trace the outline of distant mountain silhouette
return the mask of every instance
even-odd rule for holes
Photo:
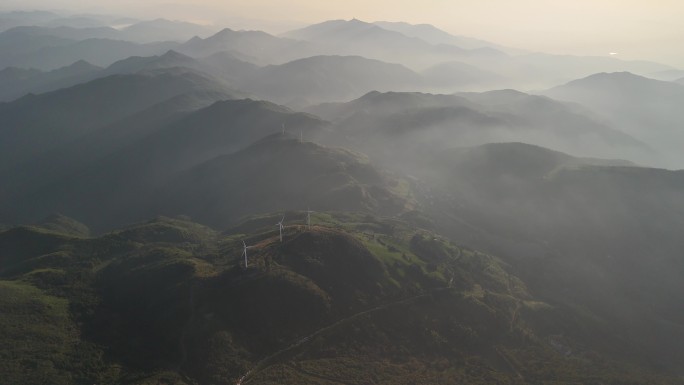
[[[0,67],[12,66],[12,60],[18,61],[17,57],[52,47],[66,46],[75,43],[75,40],[49,35],[39,35],[37,36],[32,33],[33,29],[26,27],[20,27],[0,33],[0,48],[3,52],[3,56],[0,60]]]
[[[147,43],[169,41],[184,42],[195,36],[205,37],[216,33],[213,29],[193,23],[178,21],[173,21],[160,18],[147,21],[140,21],[120,29],[103,26],[98,22],[98,26],[88,27],[77,27],[69,25],[67,20],[61,20],[64,24],[56,26],[40,25],[25,25],[9,28],[3,33],[10,35],[24,34],[34,36],[51,36],[78,41],[89,39],[104,39],[121,40],[140,43]]]
[[[195,57],[205,57],[221,52],[237,53],[253,58],[254,62],[261,65],[279,63],[303,57],[309,56],[309,44],[290,39],[284,39],[276,37],[261,31],[236,31],[226,28],[217,33],[204,39],[197,37],[191,39],[177,48],[179,52]]]
[[[348,102],[334,103],[326,103],[310,107],[306,110],[331,121],[340,121],[351,117],[360,112],[369,114],[388,115],[394,114],[406,109],[448,106],[462,106],[475,108],[476,105],[465,98],[460,96],[422,93],[414,92],[388,92],[384,93],[377,91],[372,91],[357,99]]]
[[[175,21],[159,18],[154,20],[142,21],[131,25],[121,29],[120,36],[121,40],[127,40],[136,42],[145,43],[164,41],[171,41],[184,42],[196,36],[201,37],[206,37],[216,33],[214,29],[201,25],[183,21]]]
[[[22,35],[33,36],[38,38],[51,36],[75,41],[79,41],[89,39],[105,39],[122,40],[120,32],[116,29],[108,27],[78,28],[67,26],[50,27],[40,26],[22,26],[3,31],[2,36],[15,36],[17,37]]]
[[[440,95],[409,93],[384,93],[372,92],[350,103],[322,105],[309,110],[333,121],[335,125],[330,138],[335,143],[357,149],[392,164],[398,161],[416,161],[411,157],[421,157],[421,151],[431,152],[436,149],[497,142],[521,141],[560,149],[585,156],[602,157],[647,157],[650,153],[647,146],[631,137],[603,123],[576,107],[560,103],[548,98],[530,95],[517,91],[508,90],[480,93],[464,93],[456,95]]]
[[[66,15],[61,12],[54,12],[38,10],[32,11],[18,11],[0,12],[0,32],[9,29],[20,26],[37,26],[50,28],[59,27],[86,28],[93,28],[106,27],[114,25],[124,25],[131,24],[141,21],[132,17],[102,14],[86,14]]]
[[[684,112],[681,107],[684,102],[684,86],[676,83],[653,80],[625,72],[619,73],[600,73],[548,90],[545,94],[556,99],[571,101],[585,105],[620,129],[658,150],[658,158],[653,158],[650,164],[669,167],[682,167],[684,160],[681,151],[684,145],[684,136],[679,129],[684,123]]]
[[[35,25],[47,22],[54,19],[55,19],[60,17],[56,13],[45,11],[18,11],[0,12],[0,32],[16,27],[20,26]]]
[[[8,67],[0,71],[0,101],[9,101],[25,95],[28,93],[41,93],[55,90],[91,80],[98,77],[102,68],[93,65],[85,61],[81,60],[68,66],[47,72],[43,72],[35,69],[29,70],[12,67]]]
[[[156,73],[163,72],[192,72],[204,77],[213,77],[219,81],[234,84],[238,83],[240,79],[254,74],[258,67],[253,64],[238,59],[232,54],[225,52],[221,52],[206,58],[195,59],[171,50],[162,55],[146,56],[133,56],[117,61],[104,69],[90,64],[82,59],[68,66],[47,72],[34,69],[26,69],[14,67],[8,67],[0,71],[0,83],[3,87],[0,91],[0,101],[9,101],[30,93],[41,93],[72,86],[92,80],[112,75]]]
[[[22,27],[0,33],[0,49],[4,53],[0,58],[0,68],[12,66],[45,70],[50,70],[65,66],[80,60],[84,60],[101,67],[107,66],[118,60],[131,56],[148,56],[164,52],[176,47],[178,43],[167,42],[161,43],[139,44],[110,38],[90,37],[83,39],[79,38],[75,39],[61,37],[49,34],[54,32],[50,29],[42,29],[34,27]],[[83,33],[88,34],[90,30],[73,29],[64,27],[55,29],[55,34],[64,31],[79,35]],[[107,28],[105,35],[111,32]]]
[[[255,71],[252,76],[238,80],[238,88],[253,92],[260,97],[295,106],[305,106],[318,102],[347,100],[358,97],[372,90],[409,89],[420,85],[422,81],[420,75],[402,66],[356,56],[316,56],[278,65],[266,66]]]
[[[332,20],[285,33],[283,37],[307,41],[315,45],[318,51],[330,54],[358,55],[374,59],[405,64],[414,67],[423,67],[450,60],[455,60],[466,57],[494,58],[507,55],[490,48],[482,49],[466,49],[451,45],[434,45],[415,37],[410,37],[398,32],[388,30],[374,24],[354,19],[350,20]]]
[[[383,41],[387,42],[399,40],[404,42],[411,41],[417,43],[421,41],[420,39],[412,39],[400,33],[384,29],[379,26],[356,19],[349,20],[330,20],[285,33],[284,36],[299,40],[303,40],[325,42],[347,42],[352,39]]]
[[[9,103],[0,104],[0,118],[3,122],[3,126],[0,130],[0,170],[7,170],[46,151],[67,143],[161,102],[182,94],[194,91],[227,91],[226,87],[218,84],[215,80],[192,74],[175,75],[162,73],[157,75],[119,75],[107,77],[72,87],[39,95],[30,95]],[[40,115],[34,112],[41,111]]]
[[[454,35],[444,31],[430,24],[412,24],[404,22],[398,22],[379,21],[372,23],[384,29],[401,33],[409,37],[415,37],[425,41],[431,44],[447,44],[456,46],[467,49],[473,49],[489,47],[506,52],[507,49],[493,43],[474,38]]]
[[[570,80],[600,72],[606,72],[627,71],[646,75],[651,73],[660,71],[671,70],[672,67],[659,63],[640,60],[623,60],[611,57],[593,56],[557,55],[542,53],[532,53],[514,57],[516,62],[522,64],[529,65],[537,69],[538,73],[549,82],[553,82],[557,84],[566,82]]]
[[[244,83],[244,78],[251,77],[256,73],[259,67],[251,63],[238,59],[233,54],[226,52],[219,52],[204,58],[196,59],[186,55],[171,50],[162,55],[146,57],[131,57],[118,61],[114,63],[103,71],[99,76],[104,76],[114,74],[128,74],[176,68],[183,68],[199,72],[217,78],[237,87]]]
[[[102,74],[103,76],[115,74],[133,74],[139,72],[167,68],[182,67],[201,71],[205,68],[195,59],[172,50],[170,50],[162,55],[149,56],[145,57],[134,56],[115,62],[104,70]]]

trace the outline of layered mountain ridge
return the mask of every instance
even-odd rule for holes
[[[683,91],[676,68],[651,62],[525,52],[478,39],[454,35],[430,25],[333,19],[279,35],[160,19],[144,21],[105,15],[66,16],[47,12],[0,13],[0,226],[0,371],[3,383],[176,385],[273,384],[681,384],[684,364],[683,260],[684,188],[679,128]]]

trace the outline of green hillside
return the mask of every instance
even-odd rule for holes
[[[252,2],[227,14],[217,5],[161,4],[129,7],[129,16],[70,11],[22,11],[17,4],[0,7],[0,385],[684,385],[684,184],[683,85],[684,70],[640,59],[625,44],[583,43],[581,34],[550,45],[567,55],[533,52],[448,33],[429,24],[330,20],[307,26],[296,21],[307,6],[288,4],[292,14],[280,19],[264,12],[282,7]],[[562,26],[547,12],[522,12],[545,20],[524,26],[513,16],[505,33],[512,43],[521,32],[539,39],[554,39],[540,32]],[[414,17],[470,18],[472,6],[439,4],[416,8]],[[320,3],[314,13],[365,17],[383,8],[369,4],[357,15],[352,6]],[[602,6],[573,6],[565,10],[597,20]],[[652,55],[662,51],[654,39],[630,38],[631,44],[648,41]],[[409,6],[399,4],[382,17],[403,17]],[[461,33],[486,27],[485,18],[474,19]]]
[[[223,233],[183,219],[158,218],[94,238],[84,238],[33,227],[13,228],[0,233],[0,273],[3,382],[9,384],[39,383],[158,384],[233,384],[237,382],[257,384],[324,384],[495,383],[680,383],[677,378],[657,377],[654,367],[604,322],[586,309],[560,306],[540,301],[501,259],[453,243],[401,220],[383,219],[365,214],[321,212],[312,214],[313,227],[306,227],[304,212],[287,212],[282,244],[273,225],[280,219],[280,213],[251,218]],[[248,269],[242,259],[242,241],[253,247],[248,250]]]

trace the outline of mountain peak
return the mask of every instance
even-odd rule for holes
[[[93,73],[102,70],[102,68],[94,65],[84,60],[79,60],[67,66],[65,66],[49,72],[53,75],[66,76],[70,76],[83,74],[88,73]]]
[[[68,66],[62,68],[67,69],[67,68],[71,69],[89,69],[87,70],[94,69],[100,69],[100,67],[96,66],[85,60],[82,59],[75,62]]]
[[[203,39],[196,35],[194,36],[186,42],[186,44],[197,43],[203,41]]]
[[[293,38],[308,40],[315,40],[328,38],[351,33],[354,34],[359,33],[359,31],[377,31],[377,32],[394,34],[395,32],[388,31],[381,28],[374,24],[362,21],[355,18],[348,20],[341,19],[329,20],[285,33],[283,36]]]
[[[71,218],[58,213],[54,213],[49,215],[39,222],[34,225],[36,226],[51,231],[73,236],[82,237],[89,237],[90,231],[87,226]]]
[[[92,64],[85,60],[81,59],[70,65],[71,66],[88,66],[92,65]]]
[[[213,36],[219,36],[232,34],[236,32],[236,31],[230,28],[227,27],[222,29]]]
[[[625,71],[620,72],[602,72],[590,75],[586,77],[569,82],[565,85],[590,84],[670,84],[670,82],[662,81],[648,78]]]
[[[553,88],[550,92],[567,87],[599,87],[620,88],[627,87],[630,89],[650,89],[654,88],[671,90],[676,93],[680,91],[678,85],[672,82],[662,81],[644,77],[630,72],[622,71],[624,72],[604,72],[593,74],[584,78],[571,81],[563,85]]]
[[[178,59],[182,60],[191,59],[192,61],[192,58],[186,55],[180,53],[174,50],[168,50],[167,52],[160,56],[158,57],[161,59],[171,59],[178,60]]]
[[[602,72],[590,75],[584,79],[645,79],[644,77],[637,75],[627,71],[622,71],[620,72]]]

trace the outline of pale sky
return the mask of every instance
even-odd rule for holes
[[[331,19],[350,19],[355,17],[365,21],[385,20],[432,24],[454,34],[476,37],[509,46],[531,50],[565,54],[606,55],[613,51],[618,58],[655,60],[684,68],[684,1],[678,0],[424,0],[417,1],[395,0],[118,0],[1,0],[0,9],[35,9],[72,10],[76,12],[110,12],[146,18],[163,17],[177,19],[215,22],[221,27],[263,29],[273,33],[281,32],[289,28]]]

